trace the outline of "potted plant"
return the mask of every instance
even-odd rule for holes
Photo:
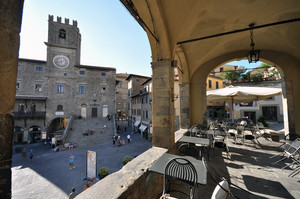
[[[101,167],[99,170],[99,174],[98,174],[100,179],[102,179],[106,177],[109,173],[109,171],[107,167]]]
[[[123,160],[123,165],[126,165],[130,160],[131,162],[132,158],[131,156],[125,156]]]

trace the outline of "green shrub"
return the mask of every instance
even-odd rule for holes
[[[125,156],[123,160],[123,165],[126,165],[130,160],[131,162],[132,158],[131,156]]]
[[[99,170],[99,175],[100,179],[102,179],[108,175],[109,173],[109,171],[107,167],[101,167]]]
[[[267,122],[266,123],[266,118],[262,116],[260,117],[259,117],[257,121],[262,123],[265,127],[268,127],[269,126]]]
[[[76,118],[81,119],[82,119],[82,116],[80,115]]]

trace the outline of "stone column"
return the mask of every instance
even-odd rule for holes
[[[206,105],[207,107],[206,98],[206,83],[191,83],[190,86],[190,100],[191,120],[190,118],[191,123],[190,125],[192,126],[197,124],[201,124],[206,125],[207,119],[207,110]]]
[[[0,198],[11,198],[11,169],[12,147],[14,120],[11,114],[14,106],[15,100],[17,73],[18,59],[19,43],[20,39],[19,36],[21,24],[23,5],[23,0],[1,0],[0,3],[0,77],[0,126]]]
[[[191,128],[190,127],[190,87],[188,83],[181,83],[183,84],[179,84],[180,100],[180,128],[185,129]]]
[[[288,126],[289,132],[292,136],[292,134],[296,134],[295,114],[294,100],[293,87],[293,81],[291,80],[286,80],[285,83],[286,93],[283,93],[285,98],[287,99],[287,105],[288,111],[287,109],[288,115]],[[293,140],[296,138],[291,136],[288,138]]]
[[[153,135],[152,140],[153,146],[167,148],[172,152],[175,146],[174,129],[174,84],[174,80],[173,69],[169,60],[160,60],[162,61],[153,62],[152,65],[153,76],[152,79],[153,84],[152,89],[153,87],[152,98],[152,109],[153,131]]]

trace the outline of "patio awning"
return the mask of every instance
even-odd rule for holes
[[[135,127],[138,127],[141,122],[140,121],[136,121],[134,124]]]
[[[142,124],[139,128],[140,131],[143,132],[147,129],[147,126],[143,125]]]

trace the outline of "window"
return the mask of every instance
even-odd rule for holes
[[[85,71],[81,71],[83,70],[79,71],[80,76],[81,75],[85,75]]]
[[[223,72],[224,68],[222,67],[220,67],[220,72]]]
[[[144,101],[143,98],[144,100],[144,97],[141,98],[141,102],[143,105]]]
[[[106,94],[106,87],[104,86],[103,85],[100,89],[100,93],[102,94]]]
[[[43,71],[43,67],[36,67],[36,71]]]
[[[118,84],[118,88],[122,88],[122,82],[119,82]]]
[[[17,82],[16,87],[16,89],[19,89],[20,88],[20,84],[21,83]]]
[[[139,82],[139,79],[136,79],[136,82]]]
[[[148,118],[148,111],[146,109],[146,118]]]
[[[64,76],[67,76],[67,73],[64,73]]]
[[[20,112],[24,112],[25,110],[25,105],[22,103],[20,103],[18,107],[18,111]]]
[[[105,72],[101,72],[101,76],[104,77],[106,77],[106,73]]]
[[[212,83],[210,79],[209,82],[209,88],[212,88]]]
[[[57,105],[57,111],[63,111],[63,106],[61,105]]]
[[[85,87],[83,86],[79,86],[79,93],[84,94],[85,92]]]
[[[57,88],[57,92],[60,93],[64,93],[64,86],[62,85],[58,85]]]
[[[146,94],[145,98],[145,102],[147,105],[148,101],[148,96]]]
[[[65,39],[66,37],[66,31],[64,29],[60,29],[59,32],[59,38],[61,38]]]
[[[18,65],[18,70],[21,70],[21,65]]]
[[[42,85],[40,84],[35,84],[35,91],[40,92],[42,91]]]
[[[219,82],[216,82],[216,89],[220,88],[219,87]]]
[[[36,106],[33,102],[31,105],[31,111],[34,112],[36,111]]]

